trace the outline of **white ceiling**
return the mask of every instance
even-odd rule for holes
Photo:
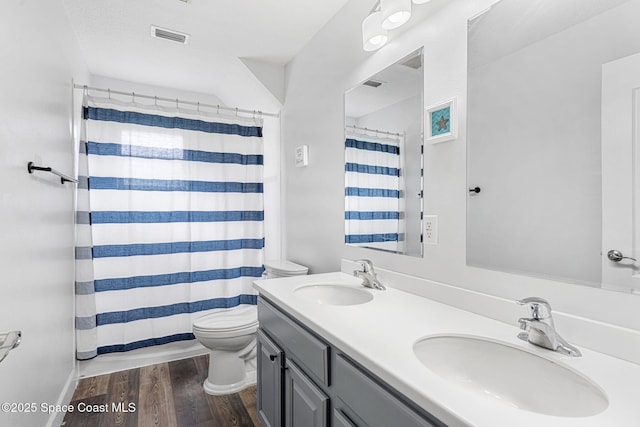
[[[284,67],[348,0],[191,0],[190,4],[179,0],[62,0],[79,43],[89,70],[93,74],[141,83],[215,95],[229,106],[266,111],[278,111],[282,100],[282,84],[278,87],[278,76],[283,76]],[[151,24],[189,34],[191,41],[186,45],[150,37]],[[266,89],[244,63],[250,65],[271,90]]]

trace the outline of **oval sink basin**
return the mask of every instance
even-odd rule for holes
[[[590,380],[566,367],[518,348],[476,337],[450,335],[430,337],[417,341],[413,348],[415,354],[424,366],[439,376],[468,390],[500,401],[521,409],[542,414],[564,417],[586,417],[600,413],[608,407],[608,400],[604,392]]]
[[[319,304],[336,305],[356,305],[365,303],[373,299],[373,295],[365,289],[355,288],[347,286],[335,284],[314,284],[300,287],[294,290],[294,295],[301,297]]]

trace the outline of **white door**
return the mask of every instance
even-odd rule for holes
[[[602,288],[631,292],[640,292],[640,128],[640,54],[635,54],[603,65],[602,72],[602,195],[603,199],[602,274]]]

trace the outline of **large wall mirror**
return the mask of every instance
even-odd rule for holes
[[[638,150],[635,145],[639,108],[637,89],[640,85],[640,33],[637,19],[640,15],[640,0],[500,0],[484,13],[468,21],[468,182],[470,189],[480,188],[480,192],[470,191],[467,206],[467,264],[474,266],[628,292],[639,289],[638,278],[638,251],[639,174],[634,172]]]
[[[423,106],[423,49],[419,49],[369,78],[345,94],[345,244],[393,252],[413,256],[422,256],[422,180]]]

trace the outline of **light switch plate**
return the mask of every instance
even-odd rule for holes
[[[307,166],[309,161],[308,156],[308,145],[302,145],[295,148],[295,166],[298,167],[302,167]]]

